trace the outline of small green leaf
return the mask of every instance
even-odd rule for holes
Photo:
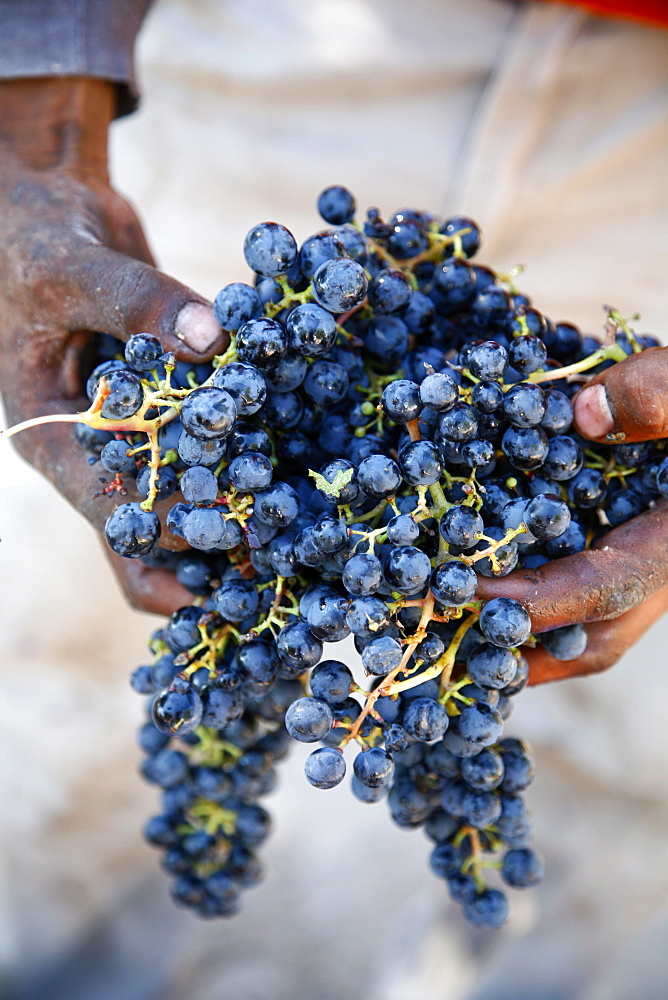
[[[331,483],[322,475],[310,469],[309,470],[309,476],[313,477],[317,489],[324,494],[339,499],[343,490],[350,482],[353,476],[354,472],[353,468],[343,470],[339,470]]]

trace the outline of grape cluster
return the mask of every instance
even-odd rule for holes
[[[230,348],[207,365],[178,363],[153,336],[138,334],[126,343],[99,338],[99,363],[87,381],[91,406],[76,429],[78,440],[106,470],[101,493],[125,495],[133,480],[142,501],[120,503],[107,519],[106,536],[115,553],[169,569],[194,596],[151,640],[154,661],[133,673],[133,687],[149,697],[150,717],[140,732],[145,777],[163,788],[163,812],[150,821],[145,836],[163,849],[175,899],[207,917],[234,913],[240,888],[258,880],[256,849],[268,832],[268,816],[256,800],[274,786],[273,762],[285,754],[288,738],[319,745],[306,760],[306,779],[317,788],[334,788],[346,775],[345,747],[353,745],[351,791],[365,803],[386,798],[394,821],[403,827],[423,827],[434,843],[430,864],[473,925],[498,928],[508,916],[507,895],[491,881],[524,889],[542,879],[542,863],[531,847],[531,822],[522,795],[535,773],[528,746],[503,734],[514,696],[528,683],[528,665],[520,647],[540,641],[559,659],[574,659],[586,648],[586,631],[578,624],[534,638],[527,610],[511,598],[477,599],[478,575],[501,578],[517,567],[534,568],[589,547],[605,533],[668,494],[666,443],[590,445],[573,432],[571,397],[587,375],[654,344],[610,310],[605,345],[567,324],[550,322],[515,286],[516,274],[502,275],[473,262],[481,237],[475,222],[405,209],[385,222],[374,208],[358,226],[351,192],[336,186],[323,191],[317,206],[329,227],[298,245],[285,226],[260,223],[247,234],[243,253],[256,281],[225,286],[215,300],[215,316],[230,336]],[[348,663],[323,657],[324,645],[352,635],[364,669],[357,678]],[[179,554],[159,547],[161,523],[155,508],[166,511],[166,527],[190,546]]]

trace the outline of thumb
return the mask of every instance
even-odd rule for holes
[[[72,329],[85,329],[108,333],[124,340],[139,332],[147,332],[159,338],[165,351],[173,351],[180,359],[197,363],[225,350],[230,339],[215,320],[211,304],[200,295],[148,264],[99,245],[87,247],[77,255],[75,276],[73,282],[79,293],[71,315]]]
[[[625,435],[620,440],[631,443],[668,436],[668,348],[650,348],[610,367],[598,375],[573,398],[575,428],[583,437],[603,441],[610,435]]]

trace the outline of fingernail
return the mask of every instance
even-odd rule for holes
[[[580,434],[588,438],[597,439],[604,437],[613,430],[614,422],[607,398],[604,386],[600,384],[596,384],[581,391],[574,400],[574,413],[575,423]]]
[[[176,337],[192,350],[203,355],[207,354],[213,349],[221,334],[221,329],[216,321],[211,308],[197,302],[190,302],[183,306],[176,319],[175,330]]]

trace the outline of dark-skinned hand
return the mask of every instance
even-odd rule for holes
[[[501,579],[480,579],[478,593],[484,600],[504,595],[520,601],[530,613],[535,634],[579,622],[587,623],[588,644],[584,654],[570,662],[555,660],[543,647],[525,650],[530,663],[531,684],[597,673],[613,665],[668,608],[668,501],[660,500],[655,507],[607,533],[593,549],[554,561],[534,570],[518,570]],[[624,434],[628,443],[668,437],[668,348],[654,348],[633,356],[596,376],[574,398],[575,430],[591,440],[605,442],[607,434]]]
[[[125,341],[130,335],[145,331],[155,335],[183,361],[202,362],[227,347],[227,336],[220,330],[207,300],[156,269],[140,224],[131,206],[111,188],[107,168],[107,135],[117,98],[113,85],[97,79],[48,79],[0,81],[0,334],[2,357],[0,384],[9,425],[43,414],[86,410],[90,406],[83,389],[82,364],[92,332],[109,333]],[[86,453],[74,443],[72,424],[53,424],[25,431],[14,439],[19,449],[99,531],[119,498],[93,497],[99,490],[99,468],[89,466]],[[130,604],[144,610],[165,614],[191,601],[191,596],[169,572],[148,569],[138,560],[110,558]],[[179,541],[163,531],[161,546],[176,546]]]
[[[0,81],[0,332],[3,354],[0,384],[10,425],[40,414],[87,409],[82,387],[82,361],[92,331],[110,333],[124,340],[141,330],[154,334],[182,360],[200,362],[225,349],[227,339],[216,325],[209,302],[157,270],[134,210],[110,186],[107,168],[107,132],[114,113],[115,91],[111,84],[89,79]],[[532,571],[517,571],[500,580],[480,579],[480,597],[513,596],[529,609],[536,633],[580,621],[588,622],[589,646],[579,659],[566,663],[552,659],[544,649],[529,650],[532,683],[598,672],[612,665],[668,607],[668,504],[663,503],[609,533],[594,550],[562,559]],[[634,356],[596,377],[575,399],[576,429],[584,436],[602,442],[608,433],[624,432],[628,443],[668,435],[668,349],[656,349]],[[71,424],[33,428],[16,439],[21,452],[100,530],[115,501],[93,496],[99,488],[98,473],[74,445]],[[110,557],[131,605],[162,614],[190,602],[190,596],[169,572],[147,569],[140,561]],[[177,545],[179,541],[164,533],[161,545]]]

